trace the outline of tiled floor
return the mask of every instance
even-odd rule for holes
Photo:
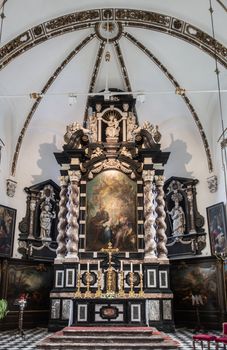
[[[0,350],[17,350],[21,349],[26,350],[36,349],[37,342],[41,340],[48,334],[47,329],[43,328],[33,328],[35,329],[25,330],[25,335],[24,340],[16,330],[4,331],[0,331]],[[180,350],[192,350],[192,338],[193,332],[187,329],[183,328],[181,329],[177,329],[175,333],[168,333],[171,337],[179,341],[181,345]],[[211,345],[211,350],[215,349],[215,345]],[[216,334],[220,334],[216,331],[209,333]],[[198,345],[197,348],[199,350],[202,348]]]

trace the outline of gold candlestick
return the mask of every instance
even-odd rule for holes
[[[99,269],[98,274],[98,283],[97,281],[98,288],[95,294],[95,298],[96,297],[98,298],[102,296],[101,285],[102,270],[101,272]]]
[[[144,291],[143,290],[143,275],[144,274],[140,273],[140,286],[139,297],[144,297],[145,295]]]
[[[118,295],[118,297],[125,297],[124,286],[124,271],[120,271],[120,283],[119,283],[120,285]]]
[[[92,296],[92,294],[90,290],[90,273],[88,270],[86,273],[86,282],[87,286],[86,287],[87,289],[84,295],[85,298],[91,298]]]
[[[74,298],[81,298],[82,296],[80,289],[81,289],[81,275],[79,271],[78,270],[77,277],[77,289],[74,295]]]
[[[133,297],[134,299],[135,295],[133,288],[133,281],[134,273],[132,272],[130,272],[130,288],[129,297]]]

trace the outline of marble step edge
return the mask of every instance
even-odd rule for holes
[[[77,337],[64,337],[58,336],[60,337],[55,337],[48,339],[49,342],[53,342],[54,343],[59,342],[63,343],[64,342],[68,344],[75,342],[77,342],[81,344],[90,342],[95,345],[95,342],[102,342],[106,344],[110,344],[114,342],[118,342],[127,343],[131,340],[132,340],[137,343],[141,343],[139,342],[145,343],[162,342],[164,341],[163,337],[145,337],[147,338],[141,337],[135,337],[137,338],[128,337],[124,338],[120,337],[106,337],[106,335],[104,340],[102,336],[96,337],[83,337],[85,338]]]
[[[110,350],[117,349],[123,350],[127,349],[127,348],[131,350],[135,349],[137,350],[141,349],[145,350],[154,349],[158,350],[167,349],[172,349],[177,350],[179,347],[179,345],[171,342],[161,343],[161,345],[158,341],[158,343],[146,344],[141,343],[137,344],[135,343],[131,344],[125,344],[127,343],[121,344],[107,344],[99,343],[93,344],[89,343],[77,344],[67,344],[67,348],[66,349],[66,344],[58,343],[37,344],[36,346],[37,350],[44,350],[48,349],[55,350],[66,350],[91,349],[95,349],[97,350],[97,348]]]

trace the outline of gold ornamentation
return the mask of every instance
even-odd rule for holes
[[[130,288],[129,297],[130,297],[134,298],[135,296],[135,294],[133,288],[134,282],[133,284],[134,280],[134,273],[132,272],[128,273],[130,274],[130,278],[129,276],[130,282]]]
[[[86,285],[87,283],[86,287],[87,289],[84,295],[85,298],[91,298],[92,296],[92,294],[90,290],[90,273],[88,270],[86,273]]]
[[[140,290],[138,295],[140,295],[138,296],[144,298],[145,296],[143,289],[143,275],[144,274],[140,273]]]
[[[175,94],[180,95],[184,95],[186,91],[185,89],[178,86],[177,86],[175,90]]]
[[[125,297],[124,286],[124,271],[121,270],[120,273],[119,279],[120,277],[120,281],[119,285],[120,283],[119,291],[117,295],[118,297],[123,298]]]
[[[113,273],[114,275],[114,270],[112,266],[112,254],[117,252],[120,250],[117,248],[112,248],[112,244],[110,241],[108,244],[108,248],[103,248],[102,247],[101,252],[107,253],[109,256],[109,266],[107,270],[107,294],[110,295],[115,295],[115,291],[113,288],[113,280],[114,278]]]
[[[102,296],[101,286],[101,282],[102,272],[100,269],[98,272],[98,277],[97,275],[98,283],[97,281],[98,287],[98,288],[95,294],[96,295],[94,296],[98,298]]]
[[[80,298],[82,297],[81,290],[81,274],[79,271],[77,274],[77,289],[74,295],[74,298]]]

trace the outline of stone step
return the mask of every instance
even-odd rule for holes
[[[149,343],[152,342],[159,342],[163,341],[163,337],[160,335],[138,335],[134,338],[133,338],[131,333],[131,335],[106,335],[104,336],[100,334],[98,335],[82,335],[84,336],[78,335],[74,336],[68,335],[54,335],[56,336],[50,338],[52,342],[79,343],[99,342],[104,340],[106,344],[107,343],[111,343],[115,342],[122,343],[126,343],[132,340],[133,339],[137,342]]]
[[[62,343],[39,343],[37,346],[37,350],[135,350],[153,350],[178,349],[178,345],[176,343],[167,341],[161,344],[158,342],[149,344],[145,343],[138,343],[134,342],[129,344],[130,343],[123,343],[125,344],[120,343],[108,344],[98,342],[94,344],[89,343],[77,344],[68,344],[67,342],[67,345]]]
[[[178,349],[179,344],[170,337],[161,332],[158,331],[154,328],[149,327],[145,328],[141,327],[136,329],[131,327],[65,327],[63,330],[50,335],[36,345],[37,350],[153,350]]]
[[[143,334],[144,336],[153,334],[155,331],[157,332],[155,328],[149,327],[65,327],[63,330],[63,334],[66,335],[77,335],[77,334],[85,336],[93,335],[100,334],[122,334],[130,336],[133,334],[133,336],[135,336]]]

